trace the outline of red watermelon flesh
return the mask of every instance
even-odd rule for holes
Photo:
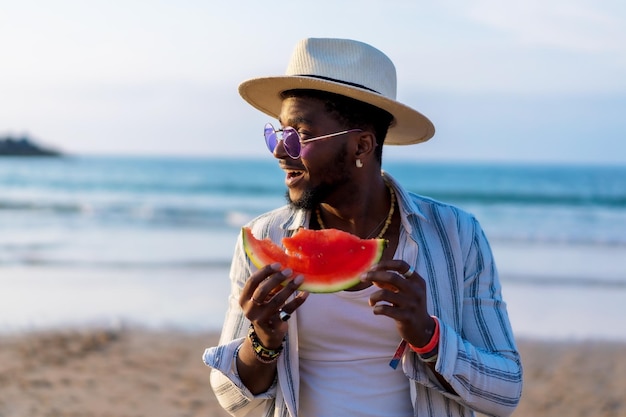
[[[320,293],[327,293],[339,291],[352,287],[360,282],[360,275],[380,260],[387,241],[383,239],[361,239],[349,233],[335,229],[314,230],[304,229],[299,229],[293,236],[282,239],[284,250],[269,239],[257,239],[248,227],[243,227],[242,232],[244,248],[254,265],[259,268],[277,262],[281,264],[283,268],[289,268],[293,270],[292,278],[300,274],[304,275],[304,282],[299,289],[306,291]]]

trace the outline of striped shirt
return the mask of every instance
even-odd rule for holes
[[[429,313],[439,318],[440,326],[439,354],[435,369],[450,385],[456,393],[446,391],[431,370],[408,348],[402,357],[402,370],[411,383],[411,397],[415,416],[473,416],[475,411],[489,415],[506,416],[513,412],[521,397],[522,381],[522,367],[503,299],[497,271],[489,244],[477,220],[471,215],[453,206],[407,192],[388,174],[384,174],[396,191],[401,217],[401,231],[396,256],[412,265],[426,281]],[[246,255],[240,238],[237,242],[230,273],[231,287],[228,310],[218,346],[206,349],[203,356],[204,363],[212,368],[211,385],[221,406],[234,416],[297,417],[298,410],[299,376],[296,320],[290,320],[285,348],[277,364],[277,380],[267,392],[255,396],[243,385],[237,374],[234,358],[247,333],[249,322],[242,313],[238,300],[246,280],[255,269]],[[270,239],[278,244],[283,237],[293,234],[299,228],[308,226],[311,213],[285,206],[260,216],[249,224],[255,236]]]

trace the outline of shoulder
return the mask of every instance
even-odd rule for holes
[[[412,226],[411,230],[418,230],[429,231],[442,238],[446,238],[467,243],[474,241],[476,237],[484,234],[481,225],[474,214],[453,204],[444,202],[428,197],[411,192],[407,192],[407,196],[409,201],[408,206],[407,217]]]
[[[467,211],[455,205],[437,200],[405,189],[402,185],[393,179],[389,174],[385,173],[385,177],[392,183],[398,195],[400,207],[402,212],[411,219],[420,219],[428,222],[437,221],[453,222],[454,224],[475,223],[475,216]]]
[[[477,219],[472,213],[451,203],[443,202],[429,197],[410,192],[408,194],[414,205],[428,218],[444,216],[453,218],[463,222],[473,222]]]

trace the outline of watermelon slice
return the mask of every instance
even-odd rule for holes
[[[249,227],[243,227],[242,232],[244,249],[254,265],[259,268],[277,262],[281,264],[283,268],[291,268],[293,272],[292,277],[302,274],[305,282],[298,289],[315,293],[330,293],[340,291],[352,287],[360,282],[360,275],[380,260],[387,243],[386,239],[362,239],[349,233],[335,229],[314,230],[304,229],[299,229],[293,236],[282,239],[284,250],[267,238],[261,240],[256,238]]]

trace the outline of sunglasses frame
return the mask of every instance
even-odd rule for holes
[[[264,134],[266,145],[272,154],[280,141],[283,141],[283,146],[287,155],[293,159],[298,159],[301,155],[302,144],[310,142],[334,137],[355,132],[362,132],[362,129],[351,129],[306,139],[302,139],[297,130],[289,126],[277,130],[271,123],[266,123],[264,130]],[[290,148],[295,144],[286,142],[285,141],[285,137],[288,141],[293,134],[297,138],[298,150],[294,157],[290,151]],[[279,131],[281,134],[279,139],[278,135]]]

